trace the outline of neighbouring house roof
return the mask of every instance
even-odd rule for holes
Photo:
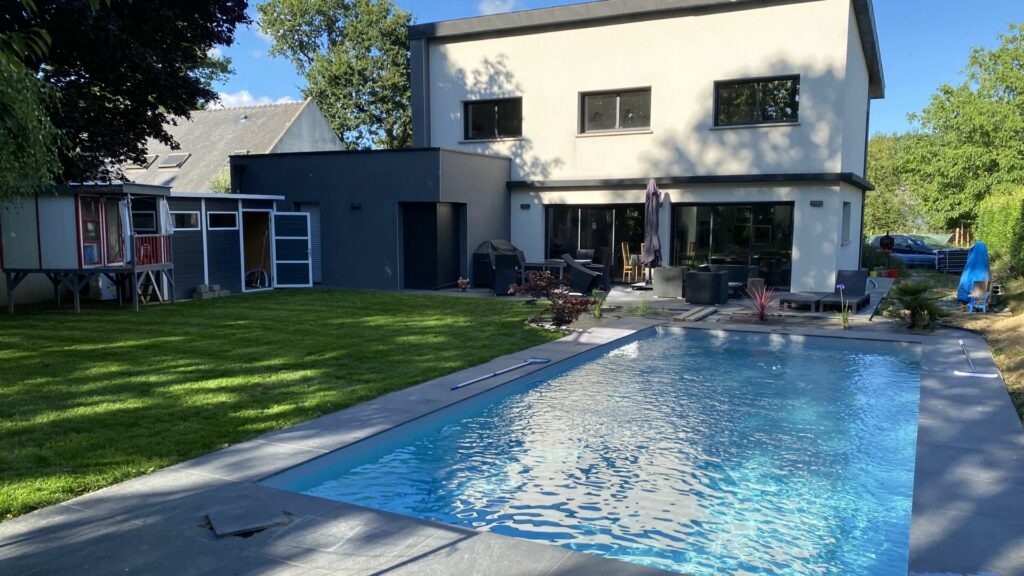
[[[409,40],[449,39],[509,35],[535,32],[544,29],[575,28],[687,15],[725,11],[760,8],[781,4],[816,1],[812,0],[605,0],[595,2],[420,24],[409,27]],[[884,98],[885,85],[872,4],[872,0],[852,0],[870,79],[870,97]]]
[[[309,99],[303,102],[194,111],[189,119],[175,118],[176,125],[167,125],[168,132],[180,146],[176,151],[153,139],[147,141],[148,166],[143,169],[123,166],[126,179],[136,183],[170,186],[177,192],[210,192],[210,181],[220,172],[228,168],[230,155],[259,154],[271,152],[299,115],[309,106],[315,106]]]

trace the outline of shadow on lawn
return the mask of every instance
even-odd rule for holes
[[[0,498],[0,518],[20,513],[302,421],[548,340],[548,336],[526,329],[522,322],[529,312],[503,301],[326,291],[266,293],[216,301],[146,308],[139,314],[107,309],[78,315],[31,313],[0,319],[0,331],[5,335],[0,346],[0,444],[13,448],[0,455],[0,484],[8,495]]]

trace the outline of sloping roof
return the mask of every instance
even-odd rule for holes
[[[157,156],[145,170],[125,167],[125,178],[137,183],[169,186],[180,192],[210,192],[210,180],[229,165],[229,156],[250,153],[269,153],[310,101],[306,102],[194,111],[190,120],[176,118],[177,125],[168,126],[168,131],[181,147],[176,151],[157,141],[151,139],[147,144],[147,154]],[[188,154],[187,160],[177,168],[159,167],[172,154]]]
[[[540,30],[594,26],[607,24],[639,21],[681,15],[697,15],[719,11],[761,8],[781,4],[808,2],[815,0],[606,0],[586,3],[497,14],[412,25],[409,29],[410,40],[449,39],[488,36],[503,36],[536,32]],[[871,98],[884,98],[885,85],[871,0],[852,0],[858,25],[860,38],[869,70]]]

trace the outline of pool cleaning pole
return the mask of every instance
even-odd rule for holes
[[[550,360],[546,358],[527,358],[524,362],[462,383],[454,385],[450,388],[454,391],[490,378],[498,376],[523,367],[535,364],[541,364],[550,362]]]
[[[985,378],[998,378],[998,373],[980,373],[977,371],[972,359],[965,345],[964,340],[960,339],[959,343],[971,369],[970,373],[957,370],[953,374],[960,376],[969,376]]]

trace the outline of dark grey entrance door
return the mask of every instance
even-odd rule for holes
[[[448,203],[403,203],[402,207],[403,287],[410,289],[434,289],[455,284],[460,274],[462,255],[462,217],[460,205]]]

